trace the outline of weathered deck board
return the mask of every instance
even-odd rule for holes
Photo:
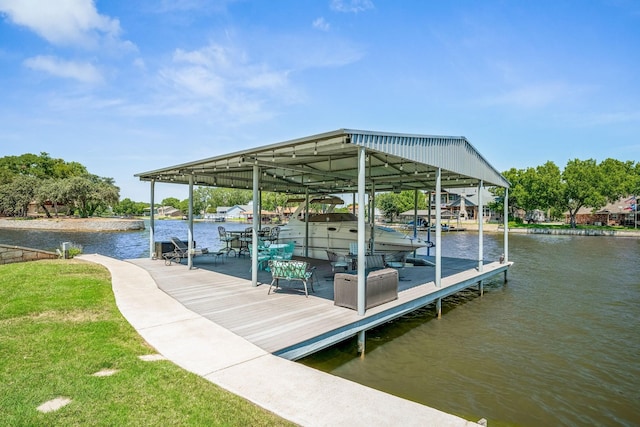
[[[398,315],[399,311],[415,310],[415,305],[428,303],[430,295],[447,295],[447,288],[454,292],[462,284],[469,287],[479,276],[501,271],[509,267],[498,263],[485,263],[482,274],[477,271],[477,261],[447,259],[443,261],[443,272],[442,287],[435,287],[433,267],[408,267],[403,270],[398,300],[372,308],[363,316],[358,316],[356,311],[333,305],[333,281],[328,263],[316,260],[312,262],[317,265],[315,291],[305,298],[302,283],[281,281],[280,289],[267,295],[271,274],[261,270],[258,275],[260,285],[256,287],[251,286],[248,258],[229,258],[223,263],[198,263],[197,257],[193,263],[198,268],[190,270],[184,265],[166,266],[164,262],[157,260],[141,259],[129,260],[148,271],[161,289],[191,310],[226,328],[269,352],[276,353],[308,341],[331,335],[333,331],[342,331],[338,334],[354,334],[349,328],[369,318],[380,322]]]

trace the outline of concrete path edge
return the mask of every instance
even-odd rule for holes
[[[149,344],[170,361],[292,422],[306,426],[387,426],[392,425],[415,426],[478,426],[474,422],[346,380],[270,354],[231,332],[191,311],[159,289],[150,274],[142,268],[131,263],[96,254],[78,256],[77,258],[102,265],[110,271],[116,304],[125,318]]]

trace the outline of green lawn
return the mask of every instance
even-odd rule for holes
[[[0,265],[0,424],[9,426],[100,425],[118,426],[223,425],[254,426],[293,425],[271,413],[167,361],[143,362],[137,356],[155,353],[126,321],[116,308],[108,271],[101,266],[76,260],[56,260]],[[70,398],[73,402],[55,412],[41,413],[35,409],[43,403],[60,396]],[[117,374],[105,377],[91,375],[103,369],[116,369]]]

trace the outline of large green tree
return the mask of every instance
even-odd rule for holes
[[[286,205],[289,195],[283,193],[267,192],[262,192],[262,209],[274,212]]]
[[[390,192],[377,194],[375,198],[375,204],[377,208],[381,210],[386,218],[393,221],[398,214],[415,208],[415,196],[414,191],[406,190],[399,193],[392,193]],[[418,192],[418,204],[417,209],[422,209],[426,208],[426,198],[423,192]]]
[[[246,205],[252,198],[252,191],[231,188],[203,187],[194,188],[194,211],[196,205],[201,208],[197,211],[204,210],[215,211],[216,207],[223,206]]]
[[[80,217],[88,217],[93,215],[99,208],[104,209],[117,203],[119,199],[119,188],[115,186],[110,178],[103,178],[94,175],[75,177],[65,179],[63,185],[63,191],[65,199],[72,202]]]
[[[573,159],[568,162],[562,174],[562,189],[558,203],[558,207],[569,212],[570,224],[572,228],[576,228],[576,214],[581,207],[589,207],[597,209],[605,205],[607,201],[606,186],[604,178],[603,171],[599,166],[594,159],[583,160]]]
[[[28,153],[17,156],[7,156],[0,158],[0,184],[11,182],[18,175],[34,177],[40,179],[61,179],[73,176],[87,175],[88,173],[85,167],[79,163],[75,162],[66,162],[62,159],[51,158],[47,152],[42,152],[38,155]]]
[[[0,210],[8,215],[18,216],[22,216],[26,217],[28,212],[28,205],[34,200],[40,182],[36,177],[25,175],[18,175],[10,182],[0,186]]]
[[[144,202],[137,202],[133,201],[129,198],[125,198],[117,203],[113,208],[113,213],[120,215],[142,215],[145,208],[149,207],[149,204]]]
[[[548,160],[544,165],[522,169],[517,169],[513,168],[503,173],[503,176],[510,182],[509,195],[509,213],[513,216],[519,209],[528,212],[538,209],[545,211],[557,205],[561,192],[561,186],[562,182],[560,168],[554,163]],[[495,203],[491,204],[491,208],[500,211],[503,209],[503,204],[505,188],[493,188],[491,192],[499,198]]]
[[[29,203],[35,202],[42,207],[47,215],[52,216],[47,207],[48,203],[52,204],[57,215],[59,205],[72,203],[82,216],[93,214],[97,208],[105,208],[110,204],[118,201],[119,191],[111,178],[102,178],[89,174],[84,166],[76,162],[67,162],[61,159],[51,158],[48,153],[43,152],[38,155],[28,153],[17,156],[7,156],[0,158],[0,210],[7,215],[27,215]]]
[[[180,209],[180,200],[177,198],[173,197],[170,197],[163,199],[161,203],[162,206],[170,206],[176,209]]]
[[[51,179],[49,180],[42,180],[40,185],[36,193],[36,201],[43,209],[48,217],[52,216],[47,207],[47,202],[51,202],[55,215],[58,216],[59,212],[59,205],[66,206],[69,202],[67,193],[65,187],[65,181],[61,179]]]

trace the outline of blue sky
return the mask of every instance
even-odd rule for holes
[[[91,173],[115,179],[123,197],[147,202],[150,187],[133,177],[135,173],[341,128],[438,135],[464,135],[499,171],[540,165],[550,159],[562,168],[570,158],[640,160],[640,2],[635,0],[531,1],[486,0],[482,1],[302,0],[251,1],[183,0],[94,1],[86,0],[0,0],[0,156],[47,152],[53,157],[83,163]],[[186,187],[158,184],[156,197],[187,197]]]

